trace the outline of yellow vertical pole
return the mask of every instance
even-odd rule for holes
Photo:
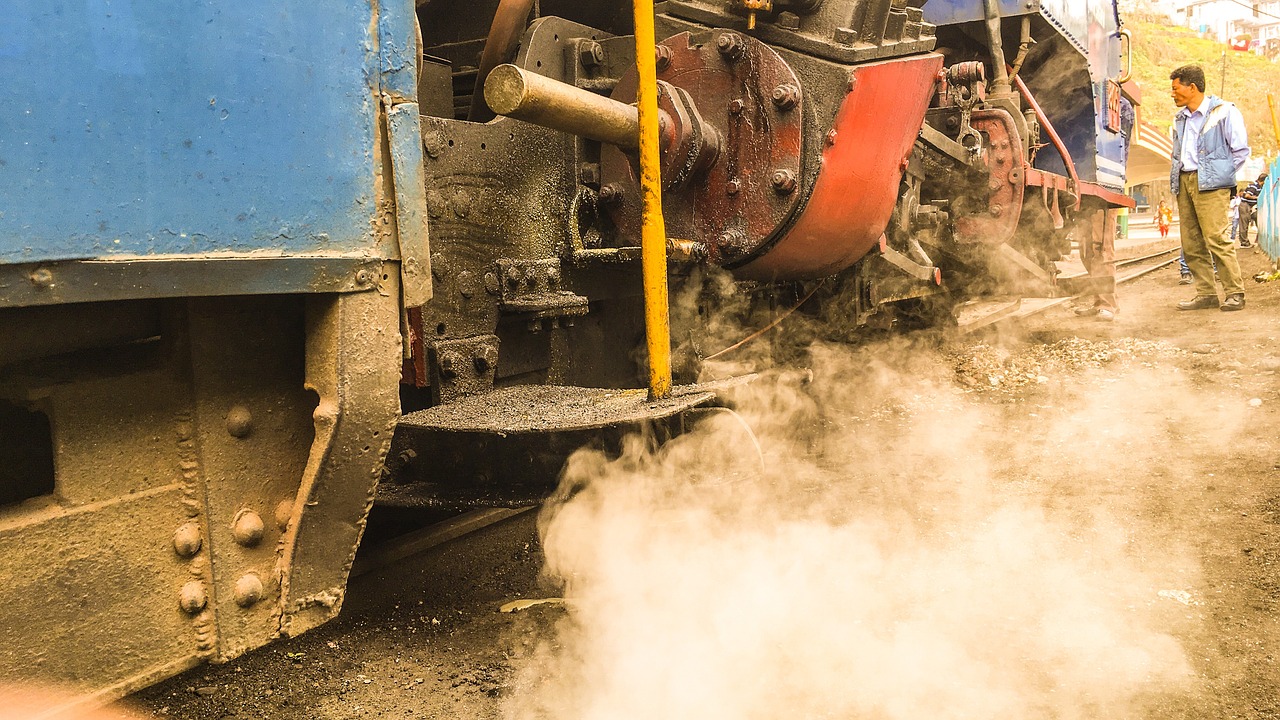
[[[638,94],[639,136],[643,219],[641,243],[647,345],[649,357],[649,396],[652,401],[670,397],[672,383],[666,237],[662,208],[659,133],[658,94],[656,75],[655,38],[653,0],[634,0],[636,57],[639,80]]]

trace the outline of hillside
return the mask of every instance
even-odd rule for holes
[[[1234,51],[1222,43],[1201,38],[1199,34],[1188,28],[1147,21],[1129,16],[1124,25],[1134,33],[1134,76],[1143,89],[1142,119],[1165,130],[1170,126],[1176,109],[1170,97],[1168,74],[1182,64],[1197,63],[1205,69],[1209,92],[1236,103],[1244,116],[1254,154],[1274,157],[1278,146],[1273,130],[1266,92],[1275,93],[1280,104],[1280,65],[1252,53]],[[1222,85],[1224,49],[1226,53],[1225,86]]]

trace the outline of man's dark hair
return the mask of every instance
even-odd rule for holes
[[[1202,93],[1206,91],[1206,80],[1204,71],[1199,65],[1185,65],[1174,70],[1170,75],[1170,79],[1179,81],[1183,86],[1194,85]]]

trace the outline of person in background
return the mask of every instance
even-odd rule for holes
[[[1254,181],[1248,184],[1240,195],[1241,204],[1239,209],[1240,217],[1240,230],[1238,235],[1241,248],[1248,248],[1253,246],[1249,239],[1249,230],[1256,222],[1256,207],[1268,174],[1264,172]]]
[[[1165,199],[1161,199],[1156,210],[1156,218],[1157,224],[1161,238],[1167,238],[1170,230],[1173,215],[1171,206]]]
[[[1179,259],[1180,279],[1178,285],[1189,285],[1193,284],[1192,276],[1189,268],[1187,264],[1185,254],[1180,251]]]
[[[1238,311],[1245,307],[1244,290],[1234,244],[1229,240],[1227,212],[1236,175],[1250,155],[1244,119],[1235,105],[1205,92],[1204,70],[1195,64],[1177,68],[1170,74],[1172,99],[1178,108],[1173,130],[1173,161],[1171,169],[1171,188],[1178,201],[1182,249],[1196,288],[1196,297],[1176,304],[1178,309],[1186,311],[1219,308],[1225,311]],[[1225,299],[1220,302],[1215,281],[1215,273],[1223,288]]]
[[[1229,205],[1228,215],[1230,220],[1230,238],[1233,243],[1237,240],[1237,232],[1239,224],[1239,216],[1240,198],[1235,187],[1230,189],[1231,193],[1231,199]]]
[[[1119,310],[1116,293],[1114,242],[1116,234],[1118,213],[1114,210],[1098,208],[1083,216],[1076,228],[1081,259],[1085,266],[1088,276],[1078,300],[1082,304],[1073,310],[1077,316],[1092,316],[1102,321],[1112,322]]]
[[[1167,200],[1162,198],[1156,207],[1155,218],[1161,239],[1167,239],[1172,221],[1173,211]],[[1180,251],[1179,260],[1180,276],[1179,285],[1192,285],[1192,278],[1184,256]]]

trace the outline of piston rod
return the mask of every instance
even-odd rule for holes
[[[512,64],[504,64],[493,69],[485,83],[484,96],[490,108],[498,114],[616,146],[626,151],[638,150],[639,124],[638,111],[635,107],[538,74],[526,71]],[[661,112],[660,125],[669,126],[669,119]]]

